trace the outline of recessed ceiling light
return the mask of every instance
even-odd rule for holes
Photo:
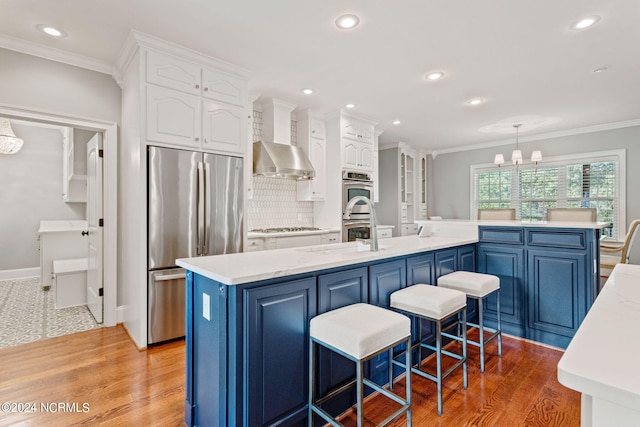
[[[602,67],[600,67],[593,70],[594,73],[601,73],[606,71],[607,69],[608,71],[608,67],[604,66]]]
[[[349,109],[355,108],[355,104],[351,103],[349,103],[344,106]]]
[[[65,32],[54,27],[46,25],[38,25],[37,28],[41,31],[50,36],[58,38],[66,36]]]
[[[596,23],[600,20],[600,16],[594,15],[582,19],[572,24],[571,28],[574,29],[584,29],[590,27]]]
[[[359,24],[359,17],[355,15],[351,14],[345,14],[337,18],[335,22],[336,26],[341,29],[351,29],[355,27]]]
[[[401,121],[399,120],[395,120],[392,122],[394,125],[398,125],[401,124]]]
[[[314,91],[312,89],[308,88],[303,88],[301,91],[302,93],[306,95],[310,95],[313,94]]]
[[[436,72],[432,72],[425,75],[426,79],[431,80],[433,81],[438,80],[444,77],[444,72],[438,71]]]
[[[481,98],[474,98],[468,101],[467,102],[468,105],[476,106],[484,103],[485,101],[485,99]]]

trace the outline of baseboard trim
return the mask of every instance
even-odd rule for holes
[[[40,276],[40,267],[31,267],[33,268],[28,268],[8,270],[4,270],[0,271],[0,280],[9,280],[25,278]]]

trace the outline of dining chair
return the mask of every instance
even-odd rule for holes
[[[478,220],[516,220],[516,209],[478,209]]]
[[[597,210],[594,208],[549,208],[547,211],[547,221],[566,221],[595,222],[597,219]]]
[[[603,241],[600,244],[600,269],[612,269],[617,263],[640,264],[640,218],[631,222],[629,229],[622,244],[613,244]]]

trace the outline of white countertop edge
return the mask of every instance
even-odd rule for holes
[[[84,230],[87,228],[88,224],[86,220],[41,220],[39,226],[38,233],[65,232],[71,231]]]
[[[602,399],[624,407],[635,408],[640,407],[640,372],[637,367],[637,356],[640,352],[640,339],[634,329],[640,321],[640,265],[617,264],[612,273],[558,364],[557,378],[560,383],[567,387],[598,399]]]
[[[177,265],[203,276],[227,285],[235,285],[300,274],[380,260],[469,244],[478,243],[477,238],[432,237],[422,238],[415,236],[404,236],[384,240],[381,244],[392,247],[375,252],[366,251],[344,254],[321,255],[311,251],[307,252],[302,248],[292,248],[224,255],[180,259],[176,260]],[[352,242],[320,246],[334,248],[357,243]],[[260,264],[260,258],[264,258],[266,263],[264,268],[254,267]],[[275,263],[278,259],[283,260],[281,266]]]
[[[568,221],[538,221],[502,220],[476,220],[454,219],[444,219],[442,220],[418,220],[414,223],[421,224],[430,224],[430,225],[447,223],[452,224],[470,224],[480,226],[493,226],[516,227],[529,227],[533,228],[537,227],[548,228],[561,228],[596,229],[603,229],[611,225],[607,222],[590,222]]]

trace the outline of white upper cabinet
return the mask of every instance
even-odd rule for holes
[[[146,56],[146,84],[147,140],[175,146],[214,152],[243,155],[246,144],[248,115],[245,111],[247,99],[247,80],[222,71],[204,67],[177,57],[149,50]]]
[[[206,98],[237,105],[244,106],[247,101],[247,86],[246,81],[223,72],[209,69],[202,69],[202,96]]]
[[[359,119],[342,114],[340,120],[341,127],[340,131],[343,169],[347,169],[372,173],[374,172],[374,163],[376,160],[374,142],[375,135],[374,124],[363,119]]]
[[[297,186],[297,200],[304,201],[320,201],[325,200],[326,194],[326,183],[327,179],[326,168],[326,126],[325,121],[311,116],[308,110],[297,112],[297,130],[298,146],[302,148],[308,156],[311,163],[314,168],[316,175],[314,179],[307,181],[298,181]]]
[[[163,54],[153,51],[147,52],[146,82],[161,86],[174,89],[193,94],[200,94],[201,90],[201,68],[196,64],[168,55]]]
[[[147,93],[147,140],[152,141],[179,145],[185,147],[199,149],[201,145],[200,131],[201,127],[201,102],[198,96],[162,87],[151,85],[147,85],[146,89]]]

